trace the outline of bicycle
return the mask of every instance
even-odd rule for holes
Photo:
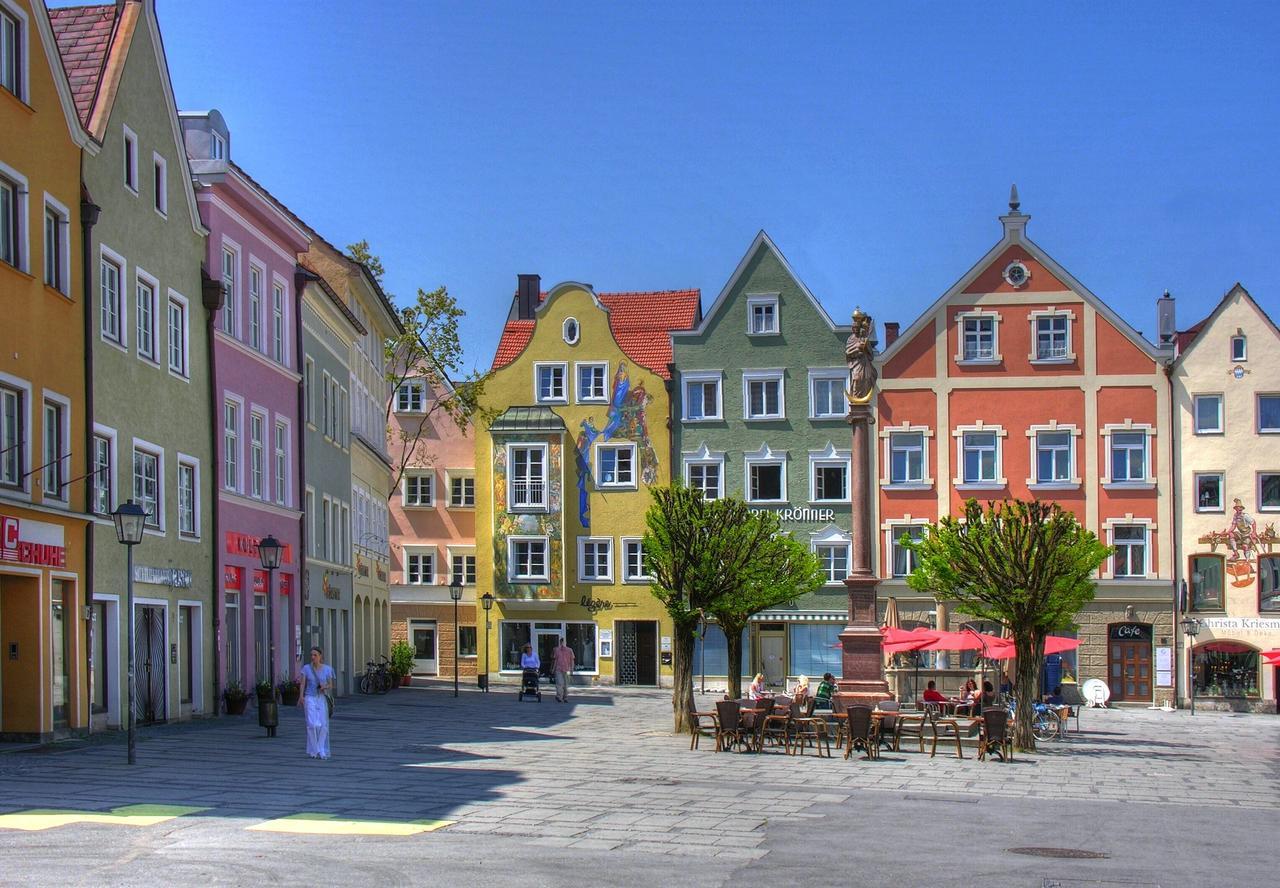
[[[1032,702],[1033,713],[1032,730],[1036,739],[1040,741],[1051,741],[1063,738],[1062,723],[1053,707],[1041,702]],[[1016,700],[1011,698],[1009,702],[1010,721],[1016,717]]]
[[[366,671],[360,678],[359,687],[362,694],[386,694],[392,686],[392,678],[389,668],[390,662],[384,654],[379,662],[368,661]]]

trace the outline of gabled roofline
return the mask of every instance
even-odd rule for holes
[[[100,146],[93,140],[80,119],[60,52],[46,5],[44,0],[38,0],[30,5],[44,51],[46,63],[50,70],[60,101],[71,139],[77,146],[87,151],[92,155],[96,155]]]
[[[765,230],[761,229],[754,239],[727,282],[709,309],[701,318],[697,326],[687,331],[673,331],[669,334],[673,337],[697,336],[704,333],[707,327],[724,306],[730,293],[743,275],[749,262],[762,246],[766,247],[773,253],[785,270],[833,332],[848,332],[851,327],[836,325],[823,306],[795,271]]]
[[[312,239],[291,214],[284,211],[281,202],[237,164],[233,161],[228,161],[228,171],[239,184],[262,201],[271,211],[277,223],[281,228],[291,232],[301,241],[309,245]]]
[[[329,299],[351,329],[359,335],[365,335],[368,331],[345,303],[345,302],[318,272],[299,261],[296,267],[307,282],[314,282]]]
[[[556,284],[546,291],[545,297],[540,300],[534,311],[534,319],[548,307],[556,296],[570,289],[581,289],[590,295],[597,309],[602,310],[606,315],[610,313],[610,309],[603,304],[591,284],[574,281],[563,281]]]
[[[876,356],[876,362],[886,363],[958,296],[1004,251],[1014,245],[1022,247],[1038,262],[1087,302],[1153,361],[1167,361],[1170,355],[1149,342],[1107,304],[1086,287],[1032,240],[1022,233],[1031,215],[1018,213],[999,217],[1005,228],[1002,238],[936,300],[890,345]]]
[[[1267,323],[1276,337],[1280,340],[1280,329],[1275,322],[1257,302],[1243,285],[1237,281],[1224,295],[1208,316],[1193,326],[1197,329],[1192,339],[1179,352],[1173,363],[1175,368],[1181,365],[1184,358],[1202,339],[1202,334],[1214,324],[1234,297],[1242,296]]]

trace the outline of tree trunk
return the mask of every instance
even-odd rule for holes
[[[1014,679],[1014,692],[1017,703],[1015,720],[1014,743],[1019,750],[1034,752],[1036,745],[1033,729],[1034,713],[1033,704],[1040,699],[1039,690],[1043,645],[1043,635],[1029,633],[1015,633],[1016,665]]]
[[[675,733],[690,733],[694,727],[693,713],[696,709],[693,694],[694,658],[696,620],[685,623],[676,622],[673,628],[673,667],[674,681],[672,701]]]
[[[722,627],[725,636],[727,647],[727,698],[732,699],[741,699],[743,695],[741,686],[742,670],[742,627]]]

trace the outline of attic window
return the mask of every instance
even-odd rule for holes
[[[564,321],[562,333],[564,341],[570,345],[574,345],[579,341],[580,330],[578,321],[574,318],[570,317]]]
[[[1244,335],[1238,335],[1231,337],[1230,348],[1231,360],[1234,362],[1242,362],[1247,360],[1247,337]]]
[[[226,153],[226,141],[221,134],[214,132],[211,135],[211,150],[210,157],[214,160],[221,160],[225,159]]]

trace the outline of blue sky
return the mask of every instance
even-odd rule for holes
[[[1207,312],[1237,279],[1270,309],[1280,293],[1280,178],[1277,171],[1280,11],[1268,3],[957,4],[847,3],[456,3],[221,0],[218,6],[159,0],[159,14],[180,108],[220,108],[231,127],[234,158],[336,245],[367,237],[387,265],[387,289],[400,296],[445,283],[469,313],[463,329],[469,362],[487,368],[519,272],[539,272],[546,284],[572,278],[604,290],[700,287],[708,307],[758,230],[764,227],[832,315],[843,320],[857,303],[882,320],[911,321],[997,241],[1011,181],[1019,185],[1031,237],[1149,337],[1154,332],[1154,300],[1168,287],[1178,298],[1183,327]]]

